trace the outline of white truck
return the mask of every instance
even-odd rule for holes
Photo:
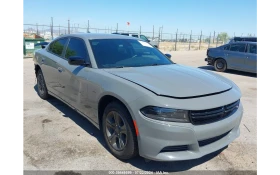
[[[133,37],[140,38],[145,41],[149,43],[153,46],[157,48],[158,48],[159,44],[159,42],[154,40],[152,41],[150,40],[144,35],[136,33],[113,33],[111,34],[116,34],[129,36]]]

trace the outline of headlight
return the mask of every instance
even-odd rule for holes
[[[149,118],[151,118],[157,120],[173,122],[181,122],[188,123],[190,122],[188,114],[189,112],[186,110],[173,109],[169,108],[164,108],[152,106],[149,106],[145,107],[140,110],[143,115]]]

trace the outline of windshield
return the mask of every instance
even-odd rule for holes
[[[111,68],[134,67],[149,66],[164,65],[173,64],[173,62],[169,59],[157,49],[153,47],[148,43],[141,41],[133,39],[93,39],[95,40],[90,40],[90,44],[92,48],[93,52],[98,68]]]
[[[232,42],[232,39],[230,39],[224,44],[228,44]]]

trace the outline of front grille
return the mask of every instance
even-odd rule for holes
[[[171,146],[165,147],[159,152],[172,152],[183,151],[187,151],[188,149],[188,145],[179,145],[177,146]]]
[[[190,121],[195,125],[201,125],[216,122],[218,121],[226,118],[233,114],[235,112],[236,112],[239,106],[239,104],[240,100],[239,100],[235,102],[227,105],[216,108],[204,110],[194,110],[190,111]]]
[[[214,137],[209,139],[198,141],[199,146],[202,147],[209,144],[213,143],[221,139],[230,133],[231,130],[219,136]]]

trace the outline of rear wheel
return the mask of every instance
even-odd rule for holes
[[[127,110],[121,103],[115,101],[110,103],[109,103],[105,109],[102,120],[102,129],[105,140],[106,143],[111,153],[116,157],[123,160],[132,158],[138,154],[138,149],[137,138],[135,130],[132,119],[128,111]]]
[[[43,74],[40,68],[37,73],[37,84],[38,94],[40,97],[40,98],[44,99],[44,100],[48,98],[49,96],[45,82]]]
[[[225,60],[223,59],[217,59],[214,63],[214,67],[216,71],[220,72],[224,72],[227,68],[227,65]]]

